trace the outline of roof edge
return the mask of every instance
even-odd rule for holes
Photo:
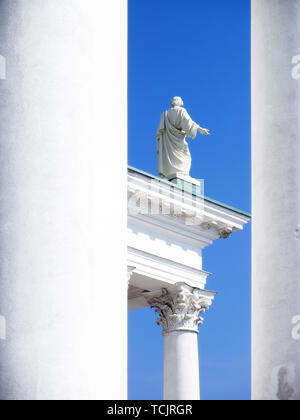
[[[235,212],[249,218],[250,220],[253,216],[249,213],[223,203],[205,196],[204,197],[199,195],[199,197],[203,198],[207,201],[213,204],[215,204],[224,208]],[[135,172],[150,178],[155,179],[163,183],[179,189],[181,188],[177,186],[177,185],[171,182],[154,175],[141,170],[129,165],[128,164],[128,169]]]

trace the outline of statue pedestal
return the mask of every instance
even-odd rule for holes
[[[204,185],[200,182],[202,181],[193,178],[189,176],[178,173],[176,173],[167,178],[167,180],[175,184],[179,187],[184,191],[189,192],[192,194],[197,195],[203,195],[204,193]]]

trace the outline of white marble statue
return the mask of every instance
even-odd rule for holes
[[[162,114],[156,136],[157,142],[158,166],[158,172],[161,177],[168,179],[180,176],[189,177],[191,165],[191,156],[186,138],[186,137],[195,138],[198,131],[203,135],[208,135],[210,134],[209,130],[201,127],[192,120],[188,113],[183,107],[183,100],[179,97],[174,97],[171,101],[172,108],[166,111]]]

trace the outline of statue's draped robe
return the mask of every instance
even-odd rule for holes
[[[181,107],[175,107],[166,111],[162,114],[156,136],[157,142],[158,164],[158,173],[163,177],[167,178],[177,173],[189,176],[191,165],[191,155],[186,141],[186,137],[195,138],[199,127],[191,118],[185,109]]]

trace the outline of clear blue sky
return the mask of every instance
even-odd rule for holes
[[[168,108],[171,97],[178,95],[184,99],[186,109],[197,123],[211,130],[212,135],[208,137],[198,135],[196,139],[189,142],[193,160],[191,176],[205,179],[205,195],[246,211],[251,212],[250,165],[251,159],[250,126],[250,0],[129,0],[129,165],[156,175],[156,150],[155,135],[161,112]],[[200,329],[199,339],[201,386],[202,399],[209,400],[221,399],[226,400],[250,399],[250,326],[251,314],[250,293],[250,223],[245,229],[226,240],[219,240],[212,246],[204,250],[203,269],[212,273],[208,281],[207,287],[218,292],[214,304],[205,315],[205,323]],[[160,328],[155,323],[155,315],[149,308],[129,313],[129,399],[163,399],[163,339]]]

